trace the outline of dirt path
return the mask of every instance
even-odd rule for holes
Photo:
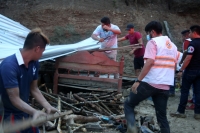
[[[168,120],[170,123],[171,133],[200,133],[200,120],[195,120],[193,116],[194,115],[194,111],[192,110],[186,110],[186,112],[187,118],[181,118],[171,117],[169,114],[176,111],[179,103],[180,92],[176,92],[176,96],[174,97],[170,97],[168,101],[168,107],[167,114]],[[143,116],[147,114],[148,115],[153,115],[154,117],[155,122],[156,120],[154,108],[155,107],[151,106],[152,102],[150,101],[145,101],[143,102],[135,109],[139,111],[139,113],[136,117],[136,118],[140,116],[141,115]]]
[[[200,133],[200,120],[195,120],[193,116],[194,116],[194,111],[192,110],[186,110],[186,112],[187,118],[177,118],[171,117],[170,118],[169,113],[172,112],[176,111],[179,103],[180,92],[177,92],[175,97],[173,97],[169,98],[168,107],[168,120],[170,121],[171,133]]]

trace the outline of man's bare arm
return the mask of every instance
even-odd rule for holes
[[[115,34],[121,34],[121,31],[117,29],[114,29],[110,28],[110,32],[111,31]]]
[[[91,35],[92,39],[99,41],[100,41],[100,38],[97,36],[99,35],[93,34]]]
[[[36,101],[44,107],[47,111],[47,113],[51,113],[58,112],[58,110],[51,106],[49,103],[44,97],[41,93],[39,89],[38,88],[37,84],[37,80],[33,80],[35,81],[32,81],[31,86],[31,92],[32,96],[36,99]]]
[[[181,68],[179,69],[181,70],[185,70],[185,69],[188,65],[190,63],[190,59],[191,60],[193,55],[187,55],[185,59]]]
[[[186,49],[183,53],[183,55],[179,64],[179,65],[182,64],[185,59],[187,55],[187,51]]]
[[[143,44],[143,41],[141,37],[139,40],[138,38],[138,44]]]
[[[118,42],[126,40],[126,38],[124,37],[120,37],[122,38],[118,38],[117,42],[118,40]]]
[[[33,115],[34,115],[34,112],[35,114],[37,110],[33,108],[25,102],[22,100],[21,99],[19,96],[19,88],[9,88],[11,89],[7,89],[7,93],[11,102],[13,105],[14,106],[18,109],[28,114]]]
[[[138,44],[141,44],[142,46],[143,42],[141,37],[138,41]],[[140,48],[135,48],[134,47],[133,52],[137,50],[138,49]]]

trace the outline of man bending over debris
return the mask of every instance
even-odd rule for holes
[[[103,23],[97,27],[94,31],[91,37],[95,40],[99,41],[101,44],[101,49],[113,48],[117,48],[118,47],[117,42],[117,35],[120,34],[121,34],[121,32],[118,26],[113,24],[111,24],[110,19],[108,17],[104,17],[101,19],[101,23]],[[113,50],[109,51],[105,51],[105,55],[111,59],[115,61],[116,61],[117,51],[118,50]],[[116,74],[115,77],[116,79]]]
[[[177,61],[177,48],[174,43],[172,43],[170,39],[166,36],[162,36],[162,27],[160,23],[156,21],[152,21],[146,25],[145,30],[147,34],[151,39],[147,43],[145,52],[144,56],[145,62],[144,66],[138,78],[132,87],[132,91],[129,96],[126,100],[124,104],[124,110],[128,128],[127,129],[127,133],[136,133],[137,128],[135,126],[135,121],[134,108],[142,101],[146,99],[151,96],[155,107],[157,120],[161,130],[161,133],[170,133],[170,129],[166,115],[166,111],[167,103],[169,92],[169,86],[174,84],[174,79],[175,65]]]
[[[48,38],[44,35],[40,29],[33,29],[28,35],[25,40],[24,44],[23,49],[21,49],[16,53],[4,59],[0,65],[0,93],[4,106],[4,120],[12,121],[15,120],[22,120],[30,115],[35,119],[42,115],[46,115],[48,113],[54,113],[58,111],[57,109],[51,106],[43,96],[39,90],[37,84],[38,73],[39,65],[38,60],[42,55],[44,51],[46,46],[49,42]],[[31,107],[28,103],[29,96],[30,92],[37,101],[40,104],[46,109],[46,113],[35,109]],[[40,131],[36,128],[30,128],[20,132],[25,133],[29,132],[30,133],[34,132],[35,133]]]

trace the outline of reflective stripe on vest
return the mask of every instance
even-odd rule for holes
[[[156,56],[155,59],[154,65],[151,67],[156,68],[165,68],[174,69],[175,67],[175,59],[171,57],[165,56]]]
[[[174,63],[175,61],[175,59],[171,57],[165,56],[156,56],[155,58],[156,60],[165,61],[169,61]]]

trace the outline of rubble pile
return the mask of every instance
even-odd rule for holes
[[[47,88],[45,84],[44,84],[40,86],[40,88],[44,88],[45,91],[41,91],[44,96],[49,102],[52,106],[57,107],[60,111],[61,112],[65,112],[71,110],[72,110],[72,114],[68,115],[64,117],[60,120],[54,122],[48,121],[45,125],[45,130],[48,131],[58,129],[57,126],[59,125],[61,129],[58,130],[68,130],[69,130],[73,132],[77,130],[86,131],[101,131],[105,130],[105,127],[116,127],[120,124],[119,119],[124,118],[123,107],[123,99],[122,95],[117,92],[86,92],[72,93],[72,92],[65,94],[61,92],[58,94],[53,94],[51,90]],[[36,102],[34,98],[31,98],[31,106],[39,110],[43,110],[43,107]]]
[[[82,92],[74,93],[70,92],[65,95],[62,91],[58,94],[53,94],[51,90],[47,88],[45,84],[40,86],[43,96],[48,100],[51,105],[58,108],[60,112],[72,112],[65,116],[53,121],[47,121],[42,127],[43,131],[47,131],[56,130],[59,132],[65,131],[68,132],[86,132],[90,131],[97,132],[103,132],[108,128],[112,128],[117,130],[122,133],[125,133],[127,129],[126,122],[123,110],[123,103],[125,98],[123,97],[122,93],[114,92],[101,92],[97,91],[93,92]],[[152,132],[156,133],[160,130],[156,127],[152,116],[144,116],[139,113],[136,121],[138,129],[142,132]],[[31,97],[31,106],[39,110],[44,109]]]

